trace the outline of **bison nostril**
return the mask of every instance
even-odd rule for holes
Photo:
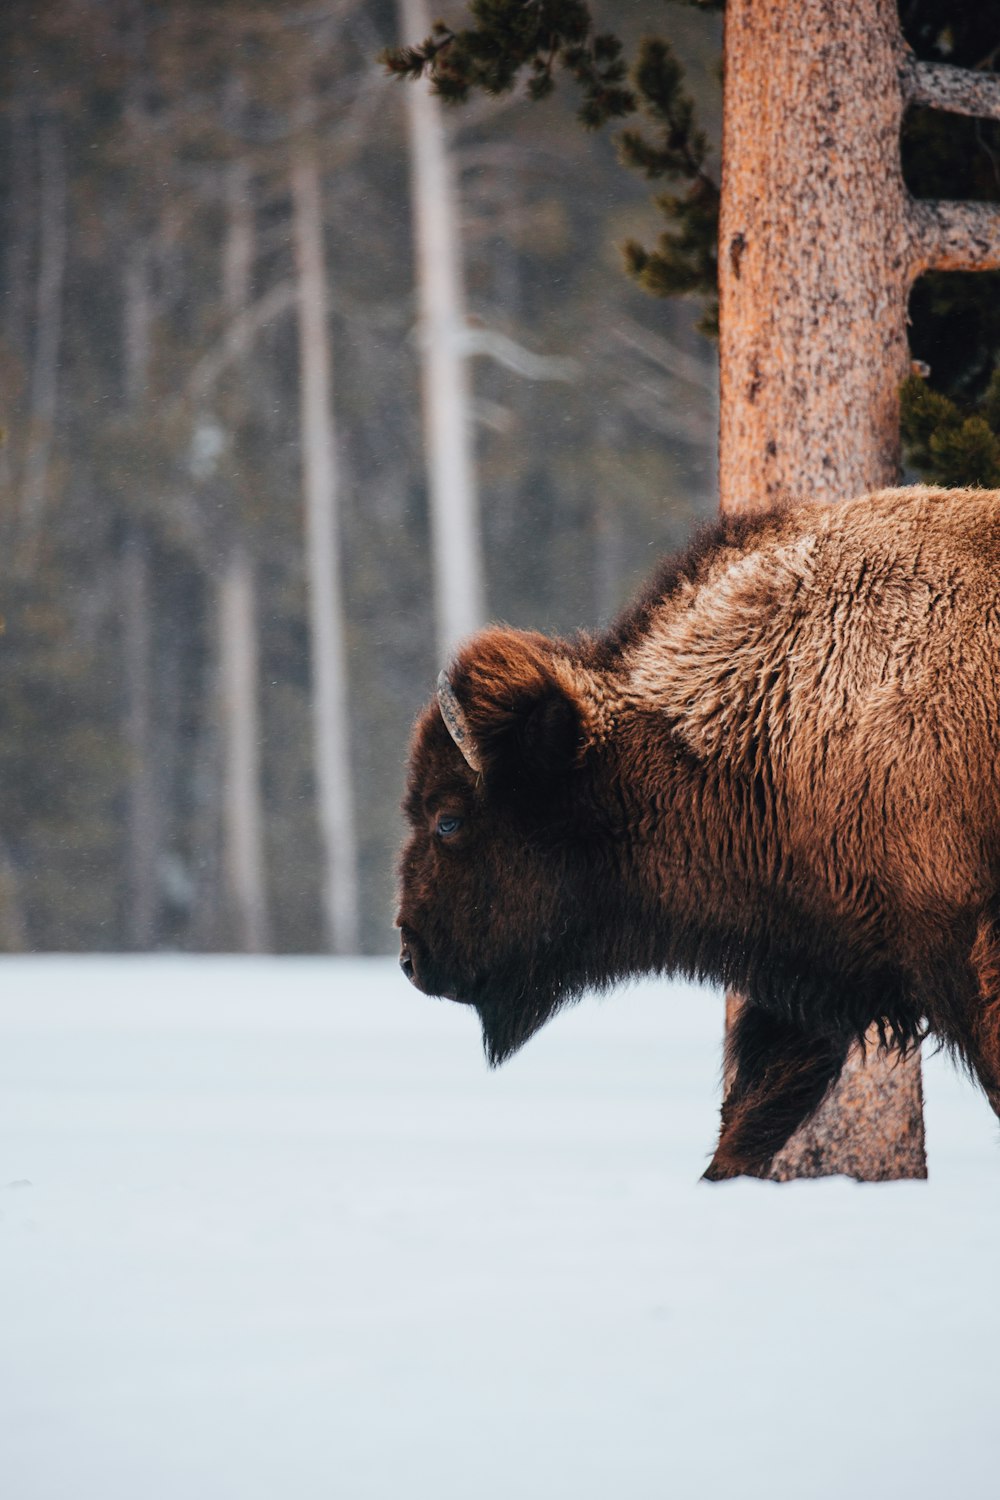
[[[399,963],[401,969],[406,977],[412,981],[414,978],[415,971],[412,957],[408,947],[403,947],[400,954]]]

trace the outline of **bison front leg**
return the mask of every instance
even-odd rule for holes
[[[800,1028],[747,1002],[742,1007],[729,1035],[726,1060],[730,1086],[723,1105],[721,1135],[712,1161],[703,1177],[714,1182],[742,1175],[766,1176],[773,1158],[795,1131],[816,1109],[840,1074],[849,1045],[833,1038],[809,1035]]]

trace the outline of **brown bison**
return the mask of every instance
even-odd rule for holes
[[[748,999],[729,1040],[731,1086],[710,1178],[760,1173],[836,1080],[852,1042],[874,1026],[888,1049],[910,1049],[931,1031],[968,1064],[1000,1114],[1000,492],[914,488],[881,492],[830,508],[802,505],[717,523],[663,570],[606,634],[562,640],[503,627],[488,628],[462,648],[414,730],[405,808],[410,832],[401,860],[401,966],[419,989],[475,1006],[491,1063],[500,1063],[583,989],[650,972],[676,972],[735,988]]]

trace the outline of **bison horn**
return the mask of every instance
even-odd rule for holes
[[[438,678],[438,688],[437,697],[442,718],[449,732],[471,769],[481,774],[483,769],[482,763],[476,751],[466,718],[448,678],[446,670],[442,670]]]

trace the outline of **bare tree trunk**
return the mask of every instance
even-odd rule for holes
[[[271,943],[264,876],[262,810],[260,793],[259,730],[257,703],[257,608],[253,566],[247,549],[239,543],[230,549],[219,587],[220,676],[224,729],[224,857],[227,885],[235,911],[240,942],[245,952],[266,952]]]
[[[30,344],[32,251],[36,213],[37,182],[33,162],[35,136],[30,92],[23,65],[9,104],[7,121],[9,174],[7,198],[8,230],[4,269],[3,326],[7,345],[17,359],[27,363]],[[9,953],[28,950],[27,924],[18,871],[6,840],[0,832],[0,949]],[[0,488],[16,493],[17,458],[26,452],[23,444],[13,442],[13,431],[23,424],[24,391],[7,391],[5,426],[10,429],[0,443]],[[11,527],[3,526],[4,542],[11,541]]]
[[[300,416],[305,516],[316,779],[324,860],[323,912],[328,943],[334,952],[355,952],[358,944],[357,867],[349,752],[349,709],[345,621],[340,568],[337,471],[331,393],[331,353],[329,340],[320,171],[314,145],[306,136],[294,148],[291,172],[293,227],[297,266],[300,367]]]
[[[197,718],[199,727],[191,758],[192,794],[191,866],[195,884],[194,906],[189,927],[190,942],[195,951],[208,952],[216,951],[231,939],[228,928],[221,920],[222,892],[225,886],[225,876],[221,868],[219,801],[221,750],[219,743],[220,668],[216,653],[212,653],[200,685]]]
[[[8,953],[29,951],[28,932],[26,915],[22,901],[18,874],[6,840],[0,835],[0,951]]]
[[[30,545],[38,535],[48,495],[51,457],[58,395],[58,368],[62,329],[62,298],[67,248],[67,196],[64,145],[60,122],[53,118],[44,119],[39,134],[40,203],[39,218],[39,261],[35,315],[35,343],[30,390],[30,437],[21,502],[21,524]]]
[[[125,705],[125,738],[128,751],[128,786],[126,808],[126,940],[131,950],[144,951],[155,946],[160,908],[159,874],[164,828],[160,775],[157,763],[153,693],[153,644],[154,632],[150,545],[142,522],[128,518],[120,566],[122,609],[123,689]],[[148,247],[142,229],[136,225],[123,268],[124,297],[122,306],[123,398],[125,408],[138,421],[146,400],[152,341],[152,297],[150,288]]]
[[[152,299],[149,281],[149,254],[145,236],[138,230],[126,256],[124,270],[123,345],[124,394],[126,407],[136,414],[145,404],[151,356],[152,324]]]
[[[8,203],[9,218],[5,262],[5,294],[3,300],[4,329],[10,348],[25,358],[30,336],[30,286],[34,219],[36,211],[37,175],[32,161],[35,136],[30,96],[26,85],[19,81],[10,100],[7,123],[9,174]]]
[[[786,495],[832,501],[897,482],[899,473],[899,386],[909,368],[905,308],[918,264],[916,218],[903,183],[898,149],[904,97],[904,55],[894,0],[856,0],[849,6],[832,6],[828,0],[729,0],[725,21],[725,104],[720,242],[721,410],[720,485],[723,510],[734,512],[768,505]],[[777,1158],[770,1174],[778,1179],[843,1173],[867,1180],[926,1176],[919,1057],[890,1067],[868,1047],[866,1057],[856,1050],[837,1089]]]
[[[126,931],[129,948],[143,952],[154,945],[159,907],[158,863],[162,840],[161,809],[153,748],[152,655],[152,613],[150,563],[147,540],[138,526],[130,526],[121,557],[122,631],[124,654],[124,690],[126,705],[126,740],[130,760],[128,781],[126,877],[127,900]]]
[[[446,661],[459,641],[485,623],[485,603],[468,388],[467,361],[463,346],[466,316],[455,184],[448,156],[439,100],[431,93],[429,85],[419,81],[405,90],[409,135],[417,285],[419,295],[424,424],[439,660]],[[401,33],[404,37],[428,35],[431,27],[426,0],[398,0]]]
[[[234,540],[228,547],[218,587],[218,643],[223,735],[223,855],[227,892],[240,945],[247,952],[262,953],[270,948],[270,927],[266,886],[259,751],[260,735],[258,704],[258,612],[255,568],[245,543]],[[250,171],[245,163],[237,160],[229,167],[227,184],[228,224],[223,257],[223,299],[230,322],[233,358],[243,365],[249,342],[237,319],[250,303],[254,244],[254,229]]]

